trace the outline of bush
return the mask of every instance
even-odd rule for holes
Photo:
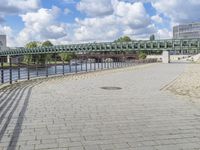
[[[146,59],[147,56],[148,55],[143,52],[140,52],[139,55],[139,59]]]

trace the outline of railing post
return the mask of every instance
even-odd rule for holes
[[[3,66],[4,62],[3,57],[1,57],[1,82],[3,85],[4,81],[4,66],[3,68],[4,64]]]
[[[77,59],[75,59],[75,73],[77,73]]]
[[[106,59],[104,57],[104,68],[106,68]]]
[[[92,66],[91,57],[89,63],[90,61],[90,72],[92,70]]]
[[[9,67],[10,79],[10,84],[12,84],[12,59],[10,55],[9,58]]]
[[[48,77],[48,62],[49,61],[45,60],[45,64],[46,72],[46,77]]]
[[[69,70],[70,74],[72,70],[71,67],[71,60],[69,60]]]
[[[38,69],[39,57],[40,56],[36,55],[36,75],[38,78],[39,74]]]
[[[30,80],[30,69],[29,71],[30,60],[28,60],[27,67],[27,79]],[[28,57],[28,59],[29,59],[29,58]]]
[[[100,66],[100,64],[99,66],[100,60],[99,56],[98,59],[98,71]]]
[[[107,69],[109,69],[109,59],[107,59]]]
[[[96,69],[96,60],[95,58],[94,65],[94,72]]]
[[[57,74],[57,62],[56,53],[54,59],[55,70],[55,74]]]
[[[88,59],[86,57],[86,73],[88,71],[87,68],[87,63]]]
[[[18,57],[18,80],[20,80],[20,57]]]
[[[104,58],[101,58],[101,71],[103,68],[103,64]]]
[[[64,65],[64,59],[62,62],[62,70],[63,76],[65,74],[64,67],[65,63]]]
[[[81,57],[81,73],[83,70],[83,65],[82,67],[83,61],[83,57]]]

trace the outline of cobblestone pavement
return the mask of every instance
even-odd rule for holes
[[[63,78],[52,79],[48,81],[40,82],[41,81],[26,82],[21,85],[17,85],[0,92],[0,149],[7,149],[11,150],[18,149],[48,149],[71,150],[138,150],[142,149],[147,150],[158,149],[156,150],[200,149],[200,107],[192,103],[186,99],[182,99],[173,95],[170,91],[161,90],[162,88],[176,78],[179,74],[183,72],[186,66],[185,64],[155,64],[112,71],[106,71],[103,73],[98,73],[74,76]],[[107,90],[99,88],[104,86],[121,87],[121,90]]]

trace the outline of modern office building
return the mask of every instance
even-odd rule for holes
[[[182,24],[183,25],[174,26],[173,29],[173,38],[176,39],[185,39],[196,38],[200,38],[200,22],[198,23]]]
[[[0,51],[5,50],[7,47],[6,39],[6,35],[0,35]]]

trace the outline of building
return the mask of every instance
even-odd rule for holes
[[[183,25],[174,26],[173,29],[173,38],[176,39],[185,39],[196,38],[200,38],[200,22],[198,23],[182,24]]]
[[[6,39],[6,35],[0,35],[0,51],[5,50],[7,47]]]

